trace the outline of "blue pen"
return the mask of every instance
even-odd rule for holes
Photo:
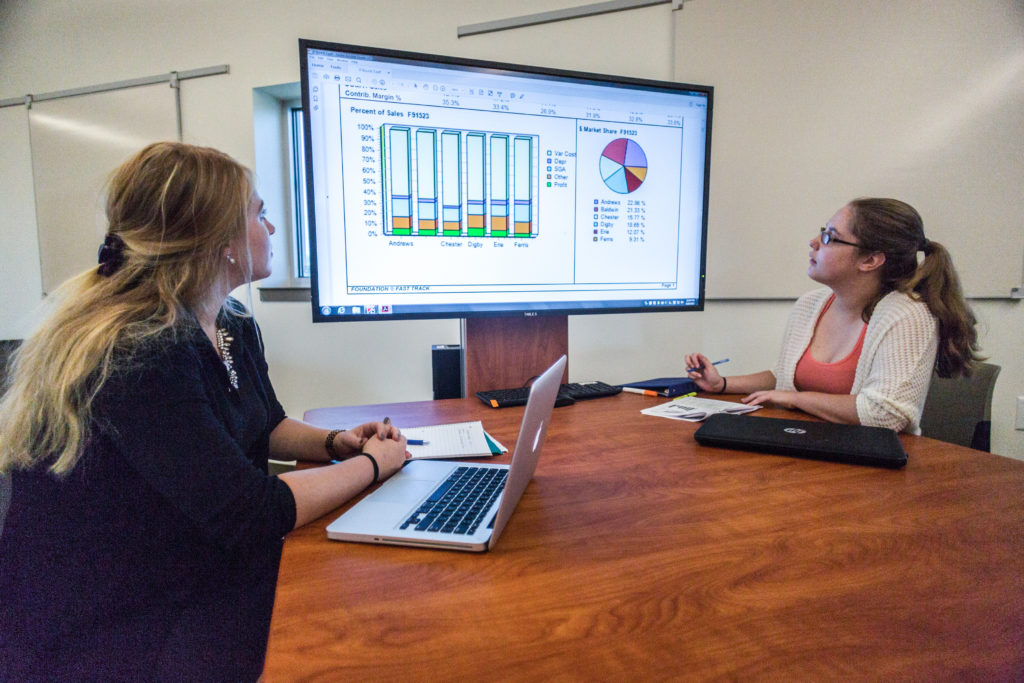
[[[716,366],[723,363],[729,362],[730,358],[726,358],[711,363],[711,365]],[[703,367],[698,368],[687,368],[687,372],[695,372],[699,371],[703,369]]]
[[[429,444],[429,442],[421,439],[408,439],[407,442],[408,445],[425,445]]]

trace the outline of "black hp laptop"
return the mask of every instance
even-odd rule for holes
[[[702,445],[726,447],[736,450],[755,451],[836,462],[899,469],[907,464],[907,455],[894,431],[883,428],[719,413],[709,416],[695,434],[695,439]]]

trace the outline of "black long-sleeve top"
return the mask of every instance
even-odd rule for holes
[[[229,346],[239,387],[233,388],[223,361],[197,324],[136,352],[126,367],[107,381],[93,404],[93,433],[81,458],[67,477],[57,478],[41,468],[12,475],[13,497],[0,542],[0,680],[255,680],[262,672],[283,538],[295,525],[295,502],[288,485],[266,474],[270,432],[286,417],[272,389],[255,322],[223,313],[218,323],[234,338]]]

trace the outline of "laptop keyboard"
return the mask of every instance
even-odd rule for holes
[[[401,525],[401,529],[412,527],[419,531],[470,535],[476,531],[487,512],[503,490],[507,479],[508,469],[460,466],[445,481],[440,484],[411,516]]]

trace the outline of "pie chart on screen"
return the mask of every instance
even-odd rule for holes
[[[607,187],[618,194],[630,194],[639,188],[645,180],[647,172],[647,158],[642,148],[635,141],[625,138],[619,138],[609,143],[603,150],[600,160],[600,174]]]

